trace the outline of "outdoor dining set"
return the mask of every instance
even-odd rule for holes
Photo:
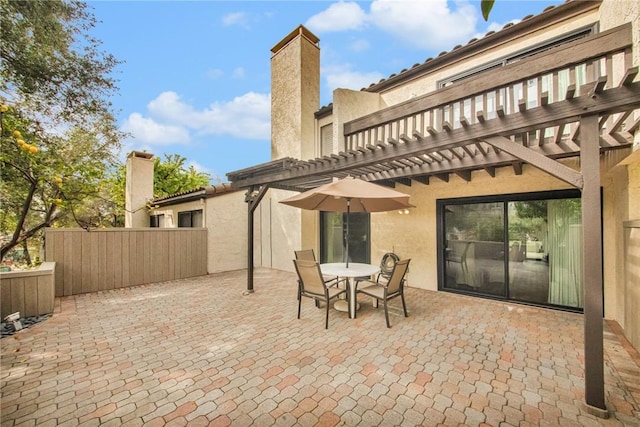
[[[329,305],[332,300],[336,300],[334,307],[338,310],[349,312],[349,318],[355,319],[358,305],[356,296],[360,293],[374,298],[374,306],[383,301],[387,327],[390,328],[388,309],[388,301],[396,297],[401,297],[405,317],[408,317],[404,295],[405,276],[411,259],[399,259],[397,255],[390,253],[384,255],[379,265],[349,262],[349,216],[351,212],[381,212],[412,207],[406,194],[369,182],[348,176],[281,201],[284,204],[304,209],[334,212],[347,212],[344,262],[322,263],[318,262],[312,249],[295,251],[294,265],[298,276],[298,318],[300,318],[302,297],[312,298],[318,307],[321,301],[326,306],[325,328],[328,328]]]
[[[298,320],[301,312],[302,297],[307,297],[313,299],[318,307],[320,302],[324,303],[325,309],[325,329],[328,329],[330,301],[335,300],[334,309],[341,311],[348,311],[350,318],[355,319],[358,307],[357,295],[361,293],[374,299],[374,307],[377,307],[379,301],[383,302],[387,327],[391,328],[388,311],[388,301],[399,296],[402,301],[404,316],[408,317],[404,293],[405,276],[411,259],[400,260],[394,253],[386,253],[379,266],[363,263],[350,263],[348,267],[346,263],[318,263],[312,249],[295,251],[294,265],[298,276]]]

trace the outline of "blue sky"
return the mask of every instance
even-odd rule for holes
[[[124,62],[116,68],[119,91],[112,100],[120,128],[131,135],[123,144],[122,159],[132,150],[144,150],[161,157],[167,154],[179,154],[197,169],[212,174],[212,183],[227,182],[226,173],[270,161],[270,49],[299,25],[304,25],[320,38],[321,58],[321,106],[330,104],[334,88],[360,89],[445,51],[531,14],[540,14],[548,5],[558,5],[563,1],[511,1],[497,0],[488,22],[481,17],[480,1],[412,0],[378,0],[362,2],[340,1],[257,1],[89,1],[89,7],[99,22],[92,35],[102,41],[102,49]]]

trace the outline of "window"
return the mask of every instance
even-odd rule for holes
[[[540,44],[532,46],[524,50],[512,54],[504,58],[482,65],[440,81],[436,87],[442,88],[480,73],[507,65],[558,46],[596,33],[597,25],[593,25],[556,38]]]
[[[160,214],[158,215],[151,215],[150,218],[150,227],[155,228],[164,228],[164,214]]]
[[[328,155],[332,154],[333,150],[333,124],[327,124],[329,125],[322,126],[320,130],[321,145],[320,150],[320,156]]]
[[[194,228],[203,227],[203,214],[202,210],[194,210],[192,211],[186,211],[178,213],[178,227],[190,227]]]
[[[439,232],[438,244],[439,256],[439,289],[548,306],[556,306],[578,310],[583,309],[582,258],[582,236],[581,201],[579,191],[564,191],[444,200],[437,201]]]
[[[345,262],[346,249],[347,223],[347,214],[339,212],[320,212],[320,260],[322,263],[331,262]],[[349,219],[349,262],[370,263],[370,213],[355,212],[350,214]]]

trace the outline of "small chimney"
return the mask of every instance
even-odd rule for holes
[[[145,206],[149,200],[153,200],[154,172],[154,165],[153,154],[143,152],[133,151],[127,156],[126,167],[125,220],[125,228],[142,228],[149,227],[149,215]]]

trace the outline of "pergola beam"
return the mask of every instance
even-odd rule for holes
[[[607,418],[607,412],[604,397],[603,320],[603,287],[601,202],[600,151],[598,132],[598,116],[592,115],[581,118],[581,125],[584,129],[580,155],[581,171],[585,181],[582,190],[583,279],[584,307],[584,323],[585,381],[585,399],[587,407],[596,415]]]
[[[583,179],[582,174],[548,157],[533,151],[529,148],[523,146],[503,137],[492,137],[483,139],[485,142],[522,160],[570,184],[578,189],[582,189],[583,183]]]
[[[411,142],[390,146],[385,150],[370,151],[363,148],[359,154],[350,158],[330,158],[320,162],[305,162],[301,168],[292,168],[243,177],[239,176],[232,183],[232,187],[241,188],[264,183],[270,183],[315,175],[333,174],[371,165],[424,154],[431,155],[440,151],[462,146],[476,140],[485,140],[490,137],[500,136],[505,137],[546,127],[558,126],[568,122],[577,122],[583,114],[612,114],[640,108],[640,82],[636,82],[624,86],[608,89],[600,93],[589,96],[584,95],[568,101],[561,101],[529,110],[524,114],[512,114],[499,119],[490,120],[430,136]],[[477,162],[476,167],[483,167],[482,162]]]

